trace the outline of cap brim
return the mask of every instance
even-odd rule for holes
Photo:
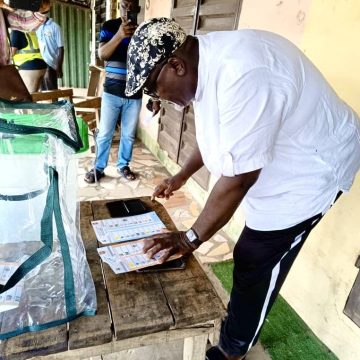
[[[141,78],[137,81],[128,81],[127,79],[125,91],[125,95],[130,97],[131,96],[135,95],[137,92],[141,90],[141,89],[144,85],[147,79],[150,74],[145,78]]]

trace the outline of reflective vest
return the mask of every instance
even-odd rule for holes
[[[28,44],[25,48],[22,49],[17,51],[13,58],[15,65],[20,66],[26,62],[36,59],[43,59],[40,52],[40,49],[37,37],[35,32],[31,32],[29,33],[23,33],[26,37]]]

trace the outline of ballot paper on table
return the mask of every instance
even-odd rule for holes
[[[92,221],[92,225],[96,234],[98,240],[103,244],[110,244],[139,239],[144,238],[161,233],[166,231],[166,227],[154,211],[143,214],[103,220]]]
[[[23,289],[23,285],[21,283],[16,285],[0,295],[0,313],[6,311],[13,309],[19,306],[21,295]],[[0,262],[0,284],[5,285],[8,280],[16,270],[19,266],[19,262]]]
[[[100,256],[102,260],[110,266],[113,271],[117,274],[124,273],[144,268],[151,266],[158,265],[163,252],[161,251],[154,256],[154,258],[148,258],[143,252],[143,247],[147,239],[142,239],[140,240],[132,241],[124,243],[102,247],[97,249]],[[177,254],[170,257],[168,261],[176,259],[180,257],[180,254]]]

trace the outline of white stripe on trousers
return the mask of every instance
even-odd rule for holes
[[[295,237],[294,241],[291,246],[289,250],[282,256],[280,260],[275,266],[272,271],[271,278],[268,291],[265,300],[261,313],[260,319],[256,330],[253,338],[249,345],[248,350],[249,351],[253,345],[253,343],[264,321],[266,312],[269,304],[270,299],[276,284],[280,270],[280,266],[281,262],[288,254],[294,247],[300,243],[305,232],[304,230],[302,233]]]

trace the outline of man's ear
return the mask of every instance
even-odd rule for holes
[[[180,76],[184,76],[186,73],[186,67],[185,63],[181,58],[177,57],[170,57],[168,60],[168,64],[175,70],[177,75]]]

